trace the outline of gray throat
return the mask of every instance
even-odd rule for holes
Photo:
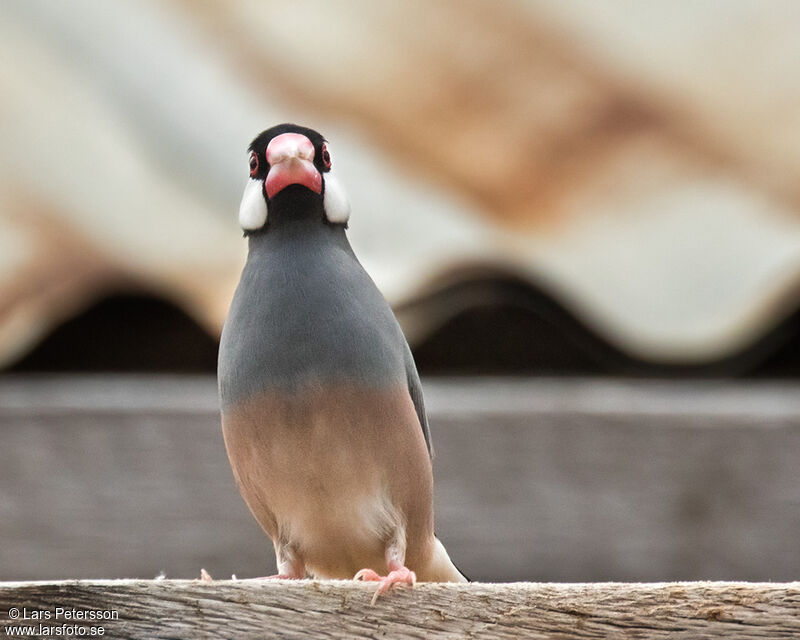
[[[349,243],[344,226],[325,223],[320,197],[302,209],[270,209],[268,227],[249,236],[248,258],[222,334],[218,367],[221,402],[223,409],[264,391],[295,392],[304,387],[346,385],[361,388],[383,388],[406,383],[406,364],[410,355],[402,332],[389,306],[356,257]]]

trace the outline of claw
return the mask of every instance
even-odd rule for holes
[[[406,584],[413,586],[416,582],[416,577],[415,573],[404,566],[389,572],[388,576],[381,576],[372,569],[366,568],[359,571],[354,577],[355,580],[372,581],[380,582],[372,598],[371,604],[374,605],[378,597],[387,592],[394,584]]]
[[[373,570],[368,568],[364,568],[356,573],[353,579],[359,581],[357,580],[368,581],[380,581],[381,577],[378,573]]]
[[[262,580],[292,579],[299,579],[294,576],[287,575],[283,574],[275,574],[275,575],[260,577],[253,579]],[[200,573],[200,580],[204,582],[211,582],[214,580],[209,573],[203,568]],[[235,581],[238,579],[234,573],[231,577],[231,580]]]

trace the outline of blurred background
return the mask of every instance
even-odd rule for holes
[[[510,1],[294,2],[7,0],[0,13],[0,579],[197,576],[202,565],[214,575],[250,577],[274,572],[271,545],[238,496],[221,439],[214,377],[218,337],[247,251],[237,220],[239,198],[248,176],[246,147],[257,132],[284,120],[314,127],[326,135],[353,206],[349,235],[354,249],[399,316],[423,377],[435,445],[437,531],[455,561],[472,578],[486,580],[796,579],[800,571],[800,129],[800,5],[790,2],[607,3]]]

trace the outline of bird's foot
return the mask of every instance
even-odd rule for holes
[[[273,575],[253,578],[259,580],[298,580],[302,578],[294,575],[283,574],[279,573]]]
[[[213,582],[212,576],[203,568],[201,568],[200,576],[199,580],[203,582]],[[236,575],[232,573],[231,580],[236,582],[237,578]],[[155,578],[158,579],[163,579],[163,576]]]
[[[388,575],[382,576],[371,569],[367,568],[360,570],[354,577],[355,580],[371,581],[378,581],[379,585],[372,598],[371,604],[374,604],[378,597],[387,592],[394,584],[406,584],[413,586],[416,582],[416,574],[403,565],[395,570],[390,571]]]

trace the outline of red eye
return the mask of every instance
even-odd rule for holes
[[[331,167],[331,158],[330,153],[325,143],[323,143],[321,151],[321,157],[324,168],[328,171]]]
[[[255,152],[251,152],[249,157],[250,177],[255,177],[258,172],[259,164],[258,156]]]

